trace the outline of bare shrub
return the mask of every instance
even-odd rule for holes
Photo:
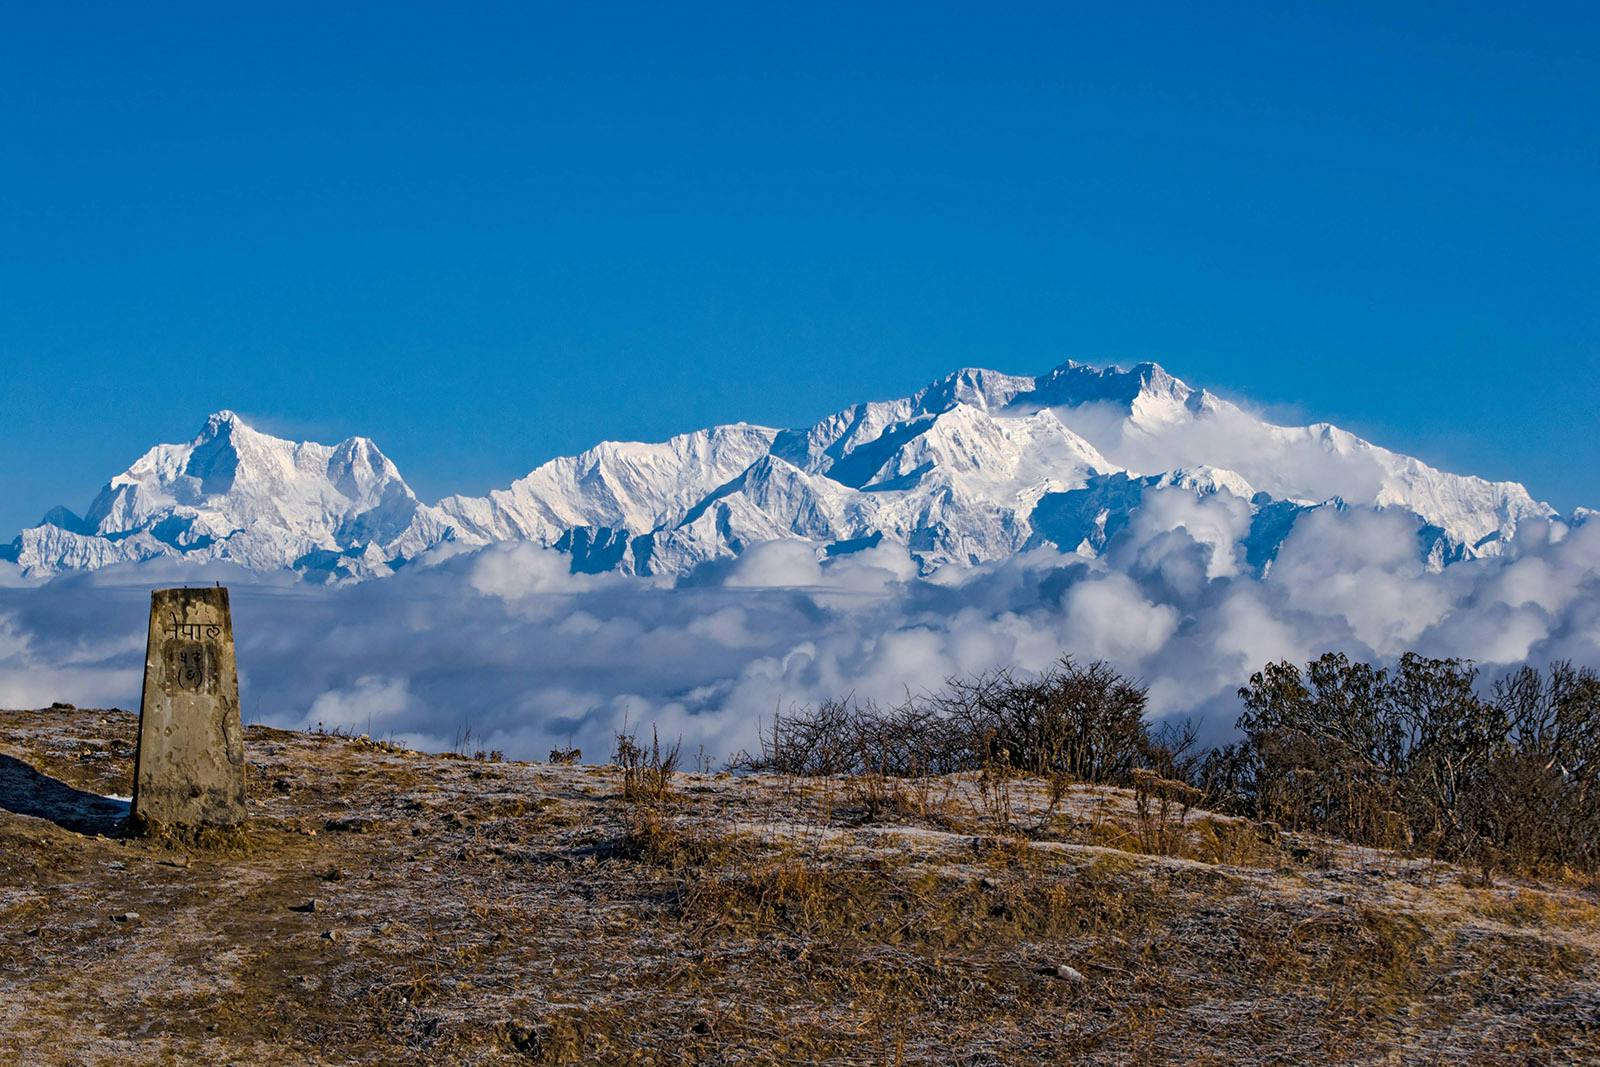
[[[1003,763],[1011,772],[1095,782],[1125,782],[1132,769],[1156,762],[1170,773],[1192,760],[1193,732],[1154,737],[1143,723],[1146,691],[1100,660],[1081,667],[1071,657],[1065,657],[1038,676],[1023,677],[1004,668],[968,678],[950,678],[939,692],[886,707],[845,697],[778,715],[762,735],[760,755],[741,754],[731,762],[736,768],[799,775],[868,775],[901,778],[984,770]]]
[[[657,803],[670,799],[672,777],[678,766],[681,742],[674,742],[670,747],[662,748],[656,729],[652,726],[652,737],[648,748],[639,742],[635,734],[625,729],[616,735],[617,741],[614,761],[623,771],[623,798],[629,802]]]
[[[1020,772],[1036,775],[1060,773],[1085,782],[1121,782],[1151,754],[1151,739],[1143,720],[1147,692],[1100,660],[1081,667],[1069,655],[1036,677],[1022,678],[1005,669],[965,680],[953,679],[928,702],[933,710],[960,726],[969,746],[988,759],[1004,752],[1008,765]]]
[[[880,771],[874,769],[850,778],[848,784],[848,800],[859,809],[862,820],[868,823],[880,822],[895,806],[896,797],[893,782]]]
[[[1137,769],[1132,772],[1136,816],[1139,828],[1141,849],[1146,853],[1166,855],[1178,852],[1183,841],[1189,809],[1202,798],[1201,791],[1185,782],[1161,777],[1153,771]]]
[[[982,816],[995,832],[1004,835],[1012,832],[1014,825],[1014,814],[1011,781],[1014,773],[1010,764],[1008,751],[1001,746],[993,757],[986,759],[979,773],[977,781],[980,807]]]
[[[975,767],[969,743],[955,725],[932,708],[911,699],[887,708],[848,697],[824,701],[813,708],[800,708],[775,716],[771,728],[761,732],[761,755],[741,753],[730,762],[734,768],[803,776],[862,775],[872,773],[895,777],[943,774]]]

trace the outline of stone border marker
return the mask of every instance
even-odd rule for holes
[[[153,590],[152,595],[132,803],[132,821],[136,829],[236,827],[246,820],[245,767],[234,644],[227,588],[219,586]]]

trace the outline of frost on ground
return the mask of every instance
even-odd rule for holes
[[[245,834],[184,846],[119,837],[117,797],[129,793],[135,718],[123,712],[0,712],[0,1063],[706,1063],[955,1064],[1181,1062],[1571,1062],[1600,1056],[1600,892],[1576,881],[1482,883],[1472,872],[1197,812],[1138,810],[1128,791],[1074,786],[1053,801],[1041,783],[965,776],[907,782],[679,773],[666,799],[626,799],[619,770],[426,756],[363,739],[249,728],[251,824]]]

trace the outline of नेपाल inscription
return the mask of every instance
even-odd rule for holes
[[[167,630],[174,641],[182,639],[199,640],[202,636],[215,640],[222,632],[221,626],[214,622],[205,623],[197,622],[182,622],[176,612],[170,612],[169,616],[171,621]]]

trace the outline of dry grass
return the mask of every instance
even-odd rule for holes
[[[629,797],[625,769],[426,757],[363,740],[249,729],[251,824],[240,847],[220,850],[88,834],[0,808],[0,1062],[58,1064],[188,1063],[755,1064],[1273,1063],[1302,1061],[1312,1050],[1327,1063],[1566,1062],[1600,1057],[1600,907],[1592,887],[1562,881],[1484,886],[1474,873],[1198,811],[1154,780],[1134,791],[985,772],[924,778],[736,776],[675,772],[645,754],[638,767],[656,777]],[[77,789],[125,795],[133,718],[119,713],[0,713],[0,750]]]

